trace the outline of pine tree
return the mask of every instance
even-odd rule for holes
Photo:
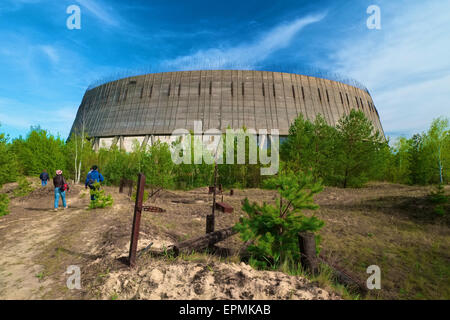
[[[285,169],[284,172],[265,181],[265,187],[278,190],[279,197],[275,205],[266,204],[260,205],[256,203],[251,204],[246,198],[242,208],[249,216],[242,219],[235,227],[244,242],[250,241],[253,243],[247,248],[257,265],[261,267],[270,267],[275,268],[285,262],[299,261],[298,233],[304,231],[318,232],[325,224],[315,216],[305,216],[301,211],[305,209],[315,210],[319,207],[314,203],[313,196],[322,191],[323,187],[319,182],[314,182],[312,175],[295,174],[291,171]]]
[[[368,181],[372,173],[377,153],[382,148],[383,142],[379,132],[374,132],[374,128],[372,124],[361,111],[352,110],[350,114],[340,119],[337,125],[337,130],[336,149],[338,152],[335,157],[336,167],[337,165],[336,178],[344,188],[349,187],[361,187]]]
[[[91,200],[89,206],[90,209],[103,208],[109,207],[113,205],[114,201],[111,195],[105,193],[105,190],[101,189],[100,188],[100,183],[97,182],[92,185],[96,188],[90,190],[90,196],[94,196],[94,200]]]

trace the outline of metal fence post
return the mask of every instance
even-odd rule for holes
[[[143,199],[145,184],[145,175],[139,173],[138,177],[137,190],[133,222],[131,237],[129,256],[129,263],[130,267],[135,267],[136,263],[136,255],[139,233],[141,216]]]
[[[315,237],[314,233],[310,232],[300,232],[298,235],[298,240],[300,253],[300,257],[301,263],[303,268],[309,271],[313,274],[317,273],[319,269],[319,265],[316,252],[316,246]]]

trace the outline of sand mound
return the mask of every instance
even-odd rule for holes
[[[152,265],[136,270],[125,270],[109,274],[101,290],[103,299],[110,299],[114,296],[120,299],[147,299],[151,300],[168,299],[199,299],[203,300],[226,299],[236,300],[241,299],[271,300],[290,299],[296,300],[301,299],[307,300],[312,299],[340,299],[337,295],[329,293],[302,277],[289,276],[280,272],[258,271],[243,263],[239,264],[212,263],[210,264],[194,263],[182,261],[174,264],[164,264],[156,262]]]

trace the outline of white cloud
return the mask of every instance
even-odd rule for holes
[[[59,62],[59,55],[57,51],[53,46],[47,45],[42,45],[38,47],[46,54],[46,55],[50,60],[51,62],[55,63],[55,64]]]
[[[351,76],[364,83],[370,90],[380,114],[385,131],[395,133],[401,132],[407,135],[425,130],[430,124],[433,119],[439,116],[450,116],[449,98],[450,78],[450,42],[448,34],[450,27],[450,3],[436,0],[431,0],[424,2],[403,2],[381,1],[382,23],[382,31],[368,30],[358,37],[347,39],[338,44],[339,48],[333,58],[337,66],[337,72]]]
[[[100,20],[105,24],[109,26],[116,27],[120,26],[120,21],[119,17],[115,15],[113,11],[105,4],[96,0],[76,0],[82,7],[86,9],[93,15]]]
[[[213,68],[221,68],[237,66],[242,67],[250,67],[265,60],[273,53],[278,50],[289,46],[296,34],[308,25],[321,21],[325,17],[325,13],[320,15],[313,15],[297,19],[291,22],[282,24],[275,27],[261,36],[256,40],[250,43],[242,43],[235,46],[214,48],[199,50],[191,55],[181,56],[171,60],[164,61],[162,64],[170,68],[175,68],[179,70],[183,70],[199,68],[204,68],[209,65]]]

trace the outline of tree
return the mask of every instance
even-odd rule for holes
[[[328,124],[320,113],[313,122],[304,119],[302,115],[298,117],[290,128],[288,137],[281,147],[281,155],[283,160],[287,162],[288,167],[294,170],[300,170],[304,172],[311,172],[316,181],[322,179],[325,183],[333,184],[334,171],[335,169],[334,156],[336,152],[335,144],[336,136],[336,129]]]
[[[92,146],[88,139],[85,129],[86,125],[86,115],[85,108],[81,107],[77,115],[77,123],[73,127],[73,131],[72,135],[68,138],[67,148],[70,152],[72,157],[74,171],[73,171],[75,183],[80,183],[81,177],[81,172],[87,170],[81,170],[86,168],[86,158],[91,151],[92,153]],[[71,168],[71,165],[67,166]]]
[[[315,180],[317,181],[322,180],[326,182],[324,183],[334,184],[333,178],[335,175],[335,168],[334,155],[339,151],[336,146],[337,132],[336,128],[328,125],[323,116],[319,114],[316,118],[313,124],[312,148],[311,153],[312,162],[311,166]]]
[[[8,137],[4,134],[0,132],[0,187],[5,183],[12,182],[16,181],[18,174],[18,169],[16,157],[14,153],[12,152],[11,147],[8,143]]]
[[[282,160],[286,161],[288,167],[295,171],[302,171],[307,168],[311,168],[313,161],[312,153],[315,149],[313,146],[313,135],[314,131],[313,124],[307,120],[300,114],[298,118],[295,119],[294,123],[290,126],[288,138],[286,140],[281,146],[281,156]]]
[[[180,153],[180,157],[186,159],[181,163],[173,166],[173,178],[177,187],[183,189],[190,189],[209,185],[214,168],[213,164],[207,164],[201,156],[202,154],[202,147],[198,144],[194,142],[196,138],[192,131],[187,139],[191,141],[186,140],[183,142],[179,139],[172,143],[172,147],[176,149],[183,143],[185,144],[185,148]],[[172,164],[174,163],[170,160]]]
[[[323,187],[319,182],[315,182],[312,175],[296,173],[289,170],[283,170],[283,172],[272,178],[266,180],[264,184],[268,188],[277,190],[280,196],[275,205],[251,203],[246,198],[242,208],[249,216],[242,219],[235,227],[244,242],[252,242],[248,250],[259,266],[264,267],[271,266],[275,268],[281,263],[299,260],[298,233],[305,231],[316,232],[322,228],[325,223],[314,216],[304,216],[302,210],[306,209],[315,210],[319,207],[313,201],[314,195],[322,191]]]
[[[173,186],[174,182],[174,177],[173,173],[174,169],[174,165],[171,158],[170,148],[168,144],[157,141],[156,143],[149,147],[148,151],[144,154],[143,161],[142,169],[146,177],[146,184],[150,185],[153,194],[153,189],[164,188],[169,188]]]
[[[427,153],[424,146],[425,134],[415,134],[409,141],[410,146],[409,151],[411,160],[410,165],[410,177],[411,184],[418,184],[423,185],[428,184],[431,178],[432,173],[430,169],[430,165],[432,161],[429,153]]]
[[[25,140],[21,137],[12,141],[11,149],[16,155],[22,172],[21,173],[25,175],[38,175],[45,169],[50,173],[58,169],[65,170],[66,160],[64,152],[64,141],[59,137],[55,137],[39,127],[32,127]]]
[[[337,166],[336,174],[336,178],[344,188],[350,186],[355,187],[359,187],[368,181],[373,172],[377,152],[381,150],[383,144],[383,140],[378,131],[375,132],[372,123],[365,116],[363,112],[352,110],[350,114],[340,119],[337,125],[337,130],[336,149],[338,152],[335,157],[335,161]]]
[[[218,164],[218,171],[220,184],[228,187],[247,188],[252,188],[259,187],[262,180],[261,175],[261,163],[250,163],[251,156],[250,153],[252,150],[256,150],[256,154],[252,155],[259,159],[259,149],[256,137],[251,134],[247,135],[248,130],[244,127],[233,135],[222,135],[223,147],[223,164]],[[242,159],[244,163],[239,163],[238,159],[243,155],[238,155],[238,151],[246,153]],[[232,158],[232,163],[228,163],[231,159],[226,158]],[[227,139],[233,139],[233,141],[227,141]],[[233,149],[233,155],[231,152],[231,146]],[[228,144],[229,149],[226,148]],[[241,140],[241,146],[239,143]],[[211,182],[212,177],[210,179]]]
[[[104,208],[113,206],[114,200],[110,194],[106,194],[104,189],[100,189],[100,183],[97,182],[93,184],[94,188],[90,190],[90,196],[94,196],[94,200],[91,200],[89,204],[89,209]]]
[[[391,175],[390,180],[396,183],[400,183],[407,184],[411,183],[411,144],[409,140],[403,137],[401,137],[396,141],[391,149],[392,155],[392,160],[390,164],[390,173]]]
[[[99,154],[99,158],[101,158],[103,163],[103,174],[105,178],[106,183],[111,184],[118,185],[122,179],[135,180],[139,171],[139,164],[130,160],[130,154],[129,154],[123,150],[119,150],[117,146],[113,146],[110,150],[102,150]]]
[[[433,160],[433,166],[438,174],[439,183],[442,184],[444,183],[444,170],[450,162],[449,156],[450,144],[450,135],[449,120],[445,118],[438,118],[433,121],[429,130],[426,135],[424,140],[425,148],[429,153]]]
[[[78,135],[73,133],[70,138],[65,145],[66,165],[70,172],[73,176],[75,183],[80,183],[83,172],[89,172],[90,163],[95,157],[95,153],[92,146],[91,142],[86,135]]]

